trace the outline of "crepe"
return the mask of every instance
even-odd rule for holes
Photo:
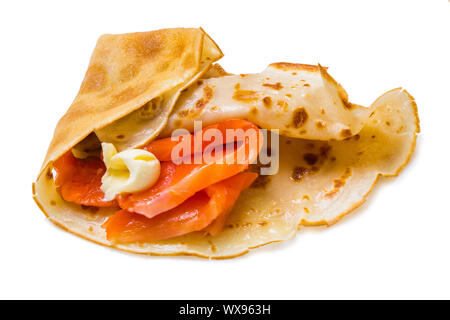
[[[292,238],[301,226],[333,224],[346,214],[363,203],[379,177],[397,175],[409,159],[414,149],[419,126],[417,108],[413,98],[404,89],[394,89],[381,96],[368,108],[349,103],[345,91],[322,67],[282,63],[272,64],[264,73],[253,75],[229,75],[218,65],[211,64],[221,56],[220,50],[201,29],[169,29],[148,33],[101,37],[89,66],[106,65],[114,76],[106,80],[89,70],[75,101],[58,125],[40,174],[33,188],[34,200],[53,223],[75,234],[100,244],[135,253],[158,255],[190,255],[218,259],[239,256],[258,246]],[[92,149],[101,141],[110,141],[123,133],[124,137],[113,143],[125,148],[141,145],[154,138],[168,135],[173,129],[181,126],[189,128],[194,120],[205,120],[204,125],[231,118],[248,119],[267,129],[279,129],[279,172],[272,176],[260,176],[251,187],[242,193],[227,221],[225,229],[219,235],[211,236],[196,232],[167,240],[127,244],[108,241],[102,224],[118,209],[85,207],[64,201],[56,189],[53,177],[52,162],[87,136],[81,145]],[[129,65],[140,60],[144,68],[130,80],[135,88],[144,83],[151,86],[129,100],[121,101],[125,86],[120,80],[119,66]],[[144,122],[139,115],[144,105],[156,98],[161,99],[158,115]],[[303,108],[308,115],[301,127],[295,126],[296,113],[298,108]],[[197,108],[207,86],[213,89],[210,99]],[[249,96],[258,98],[247,103],[239,91],[254,91]],[[266,96],[276,103],[268,109],[264,102]],[[296,83],[307,83],[311,86],[295,87]],[[196,63],[186,63],[190,54]],[[164,62],[171,66],[166,68],[157,67]],[[318,126],[317,121],[327,122],[325,127]],[[143,64],[143,52],[150,56]],[[177,43],[182,44],[183,50],[178,49]],[[286,103],[277,105],[282,98]],[[165,43],[161,47],[154,43]],[[159,48],[153,55],[153,48]],[[282,112],[277,119],[276,112]]]
[[[212,78],[194,84],[181,96],[161,136],[169,136],[172,131],[178,128],[193,129],[193,120],[201,120],[205,126],[228,118],[244,118],[266,129],[278,129],[282,135],[296,138],[320,140],[342,140],[359,132],[366,122],[371,112],[370,109],[349,102],[347,93],[328,73],[322,66],[286,63],[273,63],[263,73],[253,74],[230,75]]]

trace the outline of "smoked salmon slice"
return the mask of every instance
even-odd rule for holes
[[[247,169],[257,158],[263,142],[263,137],[257,126],[245,120],[228,120],[208,127],[192,135],[186,135],[181,138],[193,144],[196,135],[205,135],[209,129],[217,129],[224,134],[227,129],[241,129],[244,135],[231,137],[223,134],[223,140],[212,145],[228,146],[232,144],[231,153],[228,148],[221,155],[218,161],[204,161],[198,164],[192,163],[185,163],[176,164],[170,161],[172,152],[179,142],[166,138],[152,142],[143,148],[154,154],[162,163],[170,174],[162,173],[156,184],[148,189],[143,191],[131,194],[123,194],[117,197],[119,205],[122,209],[141,214],[150,219],[160,214],[176,207],[201,190],[220,181],[231,177]],[[210,147],[209,143],[202,143],[200,153]],[[195,151],[188,155],[192,162]]]
[[[225,213],[229,213],[237,200],[242,190],[246,189],[256,178],[259,174],[251,172],[245,172],[211,185],[200,191],[180,205],[151,219],[145,217],[145,216],[124,210],[119,211],[105,222],[103,226],[107,232],[107,240],[121,242],[141,242],[161,240],[183,235],[189,233],[202,230],[209,225],[216,219]]]
[[[53,163],[53,167],[56,173],[55,183],[61,195],[64,200],[86,206],[107,207],[119,206],[115,200],[109,201],[104,201],[104,194],[101,188],[101,179],[105,172],[106,168],[102,160],[96,157],[89,157],[85,159],[78,159],[74,157],[71,151],[68,151]]]
[[[142,148],[154,154],[156,158],[162,161],[174,161],[177,156],[181,158],[183,155],[176,155],[172,154],[174,148],[179,144],[183,144],[190,145],[191,155],[195,152],[202,152],[207,148],[215,147],[215,146],[238,141],[238,140],[242,140],[242,137],[227,137],[227,132],[237,132],[237,130],[241,130],[245,132],[248,130],[258,130],[258,128],[252,123],[248,121],[239,119],[230,119],[207,127],[200,131],[193,134],[187,134],[176,137],[167,138],[155,140],[143,147]],[[209,136],[210,130],[216,130],[224,138],[220,141],[218,141],[213,137]],[[196,139],[200,142],[196,146]]]

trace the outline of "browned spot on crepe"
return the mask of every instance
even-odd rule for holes
[[[88,69],[85,76],[80,89],[80,94],[82,94],[99,91],[104,88],[107,78],[106,72],[105,68],[101,65],[91,65]]]
[[[293,169],[290,179],[296,182],[297,182],[301,181],[303,178],[311,172],[310,169],[304,167],[298,166]]]
[[[309,164],[307,165],[312,165],[316,164],[318,160],[318,156],[312,153],[307,153],[303,156],[304,160]]]
[[[319,129],[323,129],[327,126],[326,125],[325,121],[319,120],[317,121],[316,122],[316,127]]]
[[[123,83],[127,82],[134,78],[139,73],[139,69],[136,65],[132,64],[128,64],[127,66],[121,69],[119,77],[119,81]]]
[[[308,119],[308,115],[304,107],[301,107],[294,110],[292,118],[292,125],[296,128],[302,127],[306,122]]]
[[[271,97],[267,96],[262,99],[263,103],[266,108],[271,108],[272,104],[272,100]]]
[[[264,83],[263,86],[271,88],[275,90],[281,90],[283,87],[280,82],[278,82],[274,84],[266,83]]]
[[[247,103],[255,101],[258,99],[257,92],[250,90],[238,90],[234,92],[233,99],[235,99],[235,100]]]
[[[154,31],[156,32],[144,33],[139,33],[130,35],[124,42],[124,46],[128,52],[142,62],[146,62],[142,60],[150,60],[156,57],[157,54],[161,52],[164,47],[163,38],[160,31]]]
[[[347,180],[351,175],[351,169],[347,167],[345,171],[339,179],[336,179],[333,181],[334,183],[333,189],[328,192],[325,194],[325,198],[330,198],[334,197],[345,184]]]
[[[139,95],[143,92],[145,91],[146,87],[145,85],[139,85],[141,86],[133,87],[129,87],[117,94],[113,96],[113,98],[109,106],[112,107],[116,107],[114,106],[120,105],[134,98]]]
[[[346,138],[351,137],[352,135],[352,133],[350,129],[342,129],[340,132],[340,136]]]

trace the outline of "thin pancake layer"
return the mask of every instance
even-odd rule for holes
[[[148,254],[169,255],[187,254],[215,258],[224,258],[236,256],[246,253],[249,249],[269,243],[288,239],[294,236],[299,225],[318,224],[331,224],[364,202],[367,195],[373,187],[379,176],[395,176],[407,162],[414,148],[419,126],[416,106],[412,97],[403,89],[395,89],[381,96],[371,107],[374,111],[369,120],[359,134],[346,140],[330,142],[314,141],[280,137],[280,169],[277,175],[258,178],[251,188],[243,192],[230,215],[225,230],[216,236],[204,236],[202,232],[194,233],[168,240],[149,243],[115,244],[108,241],[102,225],[110,215],[114,214],[115,209],[100,209],[95,213],[76,205],[63,201],[55,188],[51,170],[47,170],[45,175],[36,183],[34,193],[42,195],[35,201],[54,223],[76,234],[101,244],[132,252]]]
[[[320,140],[328,140],[332,139],[341,140],[358,133],[366,122],[371,112],[368,108],[349,103],[346,92],[327,72],[322,66],[317,66],[283,63],[276,63],[270,65],[264,72],[256,74],[236,75],[230,75],[208,79],[197,83],[183,93],[177,103],[166,127],[160,135],[167,136],[176,128],[192,129],[195,120],[203,120],[203,125],[207,125],[231,118],[244,118],[266,129],[279,129],[281,135],[297,138]]]
[[[78,94],[71,106],[59,122],[57,126],[42,167],[41,173],[50,162],[56,159],[92,132],[102,128],[120,118],[138,109],[154,99],[162,96],[172,90],[175,96],[180,88],[207,69],[209,64],[219,59],[222,55],[221,51],[207,35],[200,29],[189,29],[179,28],[147,32],[113,35],[104,35],[99,38],[84,79]],[[151,135],[155,134],[163,127],[165,122],[163,117],[168,116],[174,101],[159,104],[158,112]]]

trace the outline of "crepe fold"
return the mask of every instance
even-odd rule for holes
[[[144,144],[162,129],[179,92],[207,70],[212,63],[222,57],[221,51],[208,35],[201,29],[188,29],[178,28],[146,32],[114,35],[104,35],[99,38],[80,89],[74,101],[57,125],[41,170],[94,131],[105,141],[114,141],[119,149]],[[121,125],[116,123],[111,127],[107,126],[139,109],[141,110],[142,122],[134,121],[134,128],[128,128],[127,136],[115,135],[115,128]]]
[[[409,93],[400,88],[385,93],[368,108],[349,103],[346,92],[327,72],[324,67],[282,63],[272,64],[263,73],[251,75],[229,75],[220,66],[211,64],[222,56],[220,50],[201,29],[168,29],[149,33],[102,36],[96,47],[85,79],[74,103],[58,124],[41,172],[33,188],[34,199],[51,221],[70,232],[100,244],[135,253],[158,255],[192,255],[218,259],[239,256],[258,246],[292,238],[301,226],[330,225],[363,203],[380,176],[396,176],[408,161],[414,149],[419,126],[416,103]],[[122,149],[141,145],[156,137],[169,135],[172,130],[181,127],[190,129],[194,120],[202,120],[205,125],[231,118],[249,119],[265,129],[279,129],[279,148],[272,148],[272,152],[279,152],[279,169],[276,175],[259,177],[250,188],[242,193],[227,221],[225,229],[217,236],[207,236],[200,231],[175,238],[153,242],[121,243],[108,241],[102,225],[118,209],[83,207],[63,200],[55,187],[51,162],[94,131],[100,140],[113,143]],[[139,66],[139,71],[124,72],[124,67],[134,71],[132,66]],[[123,74],[133,75],[129,79]]]

